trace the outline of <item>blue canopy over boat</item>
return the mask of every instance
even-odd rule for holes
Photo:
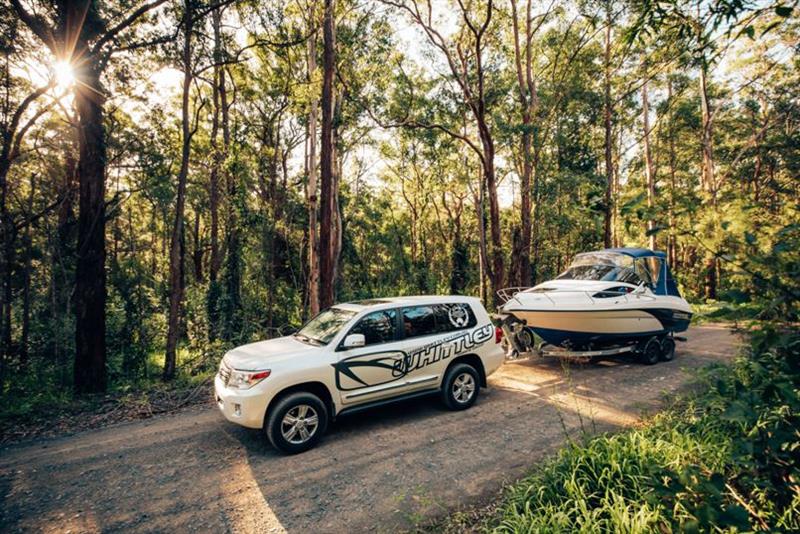
[[[657,257],[661,262],[661,272],[653,291],[656,295],[669,295],[681,297],[675,280],[672,275],[671,270],[666,260],[666,253],[661,251],[655,251],[644,248],[623,247],[621,248],[614,248],[604,249],[603,252],[608,252],[622,254],[635,258]]]

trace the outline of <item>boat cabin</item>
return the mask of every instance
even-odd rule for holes
[[[565,272],[558,276],[557,279],[576,280],[612,281],[630,284],[637,286],[643,283],[649,287],[655,295],[667,295],[681,297],[678,288],[667,263],[665,253],[642,248],[613,248],[578,254]]]

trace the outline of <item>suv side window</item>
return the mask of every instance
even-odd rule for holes
[[[437,331],[443,333],[474,327],[477,323],[476,317],[471,307],[465,303],[454,303],[450,304],[444,304],[434,305],[433,307],[436,318]]]
[[[351,334],[363,334],[365,337],[365,345],[370,345],[388,342],[395,340],[397,310],[391,309],[371,313],[363,317],[350,331]]]
[[[476,326],[477,320],[470,306],[466,304],[455,303],[453,304],[440,304],[425,306],[420,306],[404,308],[402,318],[405,338],[410,338],[435,334],[445,333]]]
[[[402,314],[404,333],[404,338],[410,338],[429,335],[437,333],[435,317],[434,311],[432,306],[417,306],[413,307],[408,307],[403,309]]]

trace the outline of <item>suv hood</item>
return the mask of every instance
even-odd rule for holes
[[[263,370],[276,363],[289,359],[301,356],[322,348],[306,344],[296,339],[292,336],[288,336],[252,343],[238,347],[226,353],[223,360],[227,366],[239,370]]]

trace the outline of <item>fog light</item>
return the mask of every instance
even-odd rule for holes
[[[237,416],[241,416],[241,405],[239,404],[234,404],[234,414]]]

